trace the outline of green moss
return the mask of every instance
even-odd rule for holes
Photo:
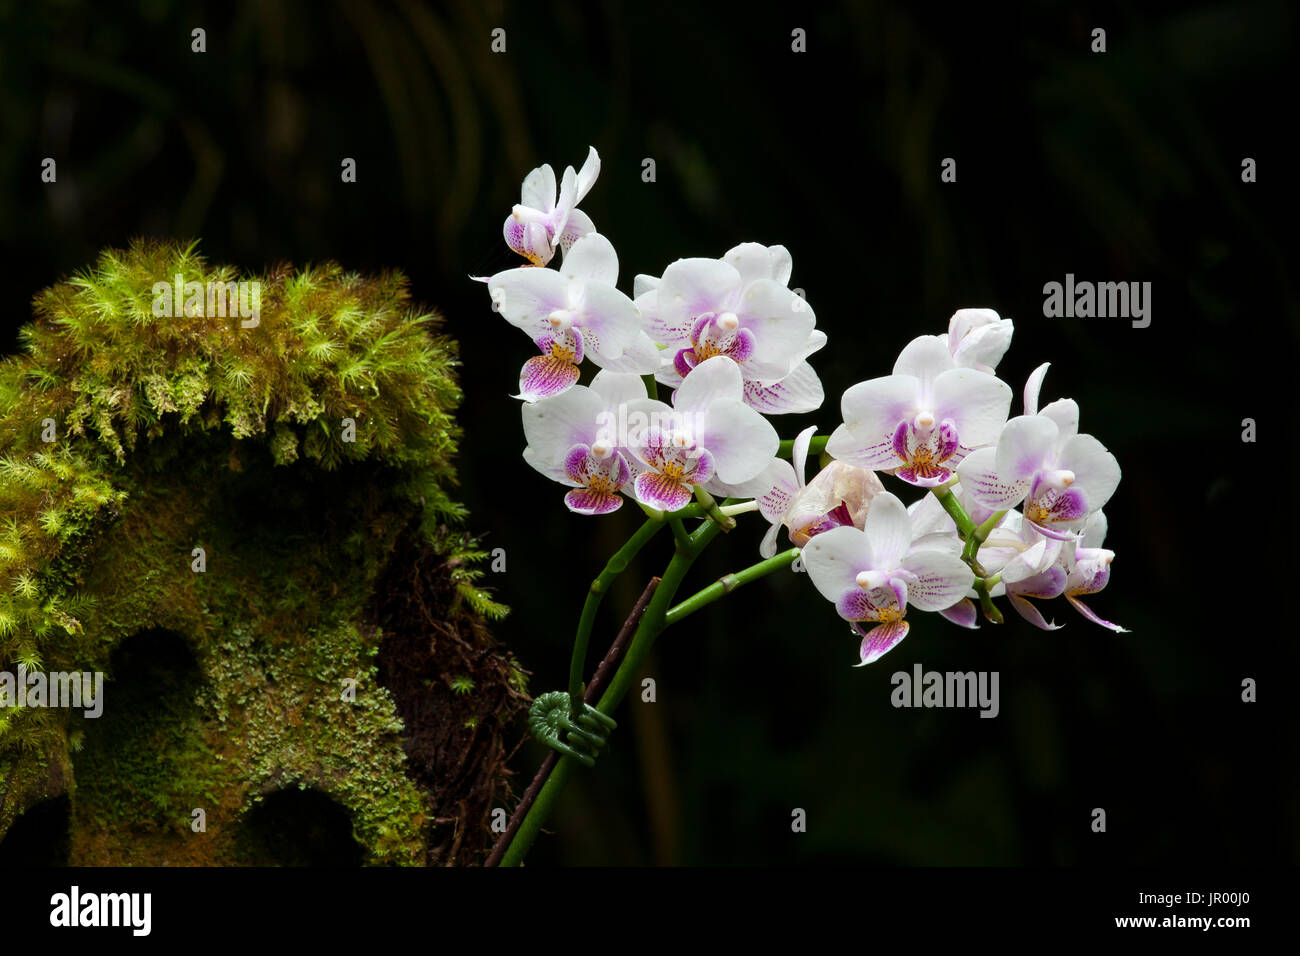
[[[437,316],[411,310],[401,275],[355,276],[332,264],[262,276],[260,324],[246,330],[237,317],[153,316],[154,282],[236,280],[230,268],[208,268],[190,245],[138,243],[37,296],[37,321],[22,331],[25,353],[0,363],[0,657],[56,670],[124,670],[105,686],[105,716],[96,721],[53,709],[0,714],[0,778],[24,781],[12,794],[50,791],[51,768],[75,771],[73,862],[251,862],[237,836],[241,818],[268,792],[297,785],[321,790],[346,809],[372,864],[421,863],[435,809],[405,771],[402,725],[392,696],[375,681],[379,631],[365,624],[365,609],[397,538],[414,525],[445,559],[463,614],[497,617],[505,611],[477,586],[482,551],[455,525],[465,512],[449,496],[457,438],[454,345],[436,334]],[[135,634],[169,630],[192,657],[193,673],[145,675],[115,652]],[[7,829],[22,801],[0,803],[0,836]],[[206,812],[206,834],[189,829],[195,807]],[[85,744],[68,763],[69,734]],[[195,548],[202,548],[207,570],[193,570]]]

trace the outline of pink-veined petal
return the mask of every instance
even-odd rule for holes
[[[610,513],[621,507],[623,500],[619,493],[603,490],[584,488],[571,489],[564,497],[565,503],[572,512],[588,515],[598,515]]]
[[[531,403],[561,394],[576,384],[580,374],[578,366],[564,359],[549,355],[534,357],[525,362],[520,375],[520,392],[515,397]]]
[[[972,498],[995,510],[1008,510],[1019,504],[1028,493],[1030,485],[1029,478],[1004,481],[999,476],[996,465],[996,448],[983,448],[968,454],[956,468],[962,489],[968,489]]]
[[[973,585],[974,575],[968,566],[957,556],[937,550],[913,552],[902,559],[899,567],[913,575],[908,581],[908,600],[915,607],[924,611],[939,611],[949,607],[965,595]],[[871,519],[868,512],[868,524]]]
[[[690,503],[693,497],[691,489],[688,485],[655,471],[646,471],[636,476],[633,485],[635,494],[638,500],[651,507],[666,511],[675,511]]]
[[[825,396],[820,379],[807,361],[799,361],[785,377],[778,382],[769,385],[747,380],[744,384],[744,401],[752,408],[766,414],[795,414],[817,410],[823,404]]]
[[[892,440],[883,443],[884,451],[874,450],[870,447],[864,447],[853,435],[845,425],[841,424],[835,428],[828,440],[826,451],[831,457],[846,464],[873,470],[890,467],[898,462],[892,450]],[[885,465],[869,464],[879,458],[884,458]]]
[[[909,624],[906,620],[876,625],[868,631],[856,622],[853,626],[863,637],[860,647],[860,664],[854,666],[864,666],[874,662],[894,648],[908,634]]]
[[[769,488],[756,498],[759,511],[767,521],[779,523],[785,516],[801,486],[797,479],[796,471],[790,463],[780,459],[773,459],[765,473],[765,481],[771,482]]]

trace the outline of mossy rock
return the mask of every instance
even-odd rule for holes
[[[156,283],[239,281],[231,268],[209,269],[191,246],[144,242],[102,255],[97,265],[36,297],[36,321],[22,330],[24,353],[0,363],[0,659],[38,671],[107,671],[102,717],[56,708],[0,709],[0,838],[41,801],[66,798],[68,861],[75,864],[474,863],[492,839],[486,821],[507,783],[503,739],[527,703],[523,670],[492,639],[484,622],[505,612],[477,584],[480,551],[460,528],[466,515],[451,497],[457,439],[455,353],[436,316],[412,310],[402,276],[360,277],[331,264],[261,275],[259,321],[208,314],[154,315]]]

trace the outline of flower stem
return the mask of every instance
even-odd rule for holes
[[[599,605],[612,582],[628,565],[633,557],[663,526],[664,522],[649,518],[609,560],[604,568],[590,586],[579,621],[572,652],[569,682],[569,691],[572,708],[576,711],[581,710],[583,699],[583,681],[587,651],[591,632]]]
[[[830,436],[813,436],[810,441],[808,452],[809,455],[816,455],[824,452]],[[794,439],[787,439],[780,442],[777,453],[777,457],[787,458],[792,456]]]
[[[696,485],[694,491],[695,495],[705,513],[725,532],[731,531],[737,525],[734,519],[724,514],[712,496],[700,486]]]
[[[976,530],[973,522],[950,489],[946,486],[941,485],[930,489],[945,510],[957,525],[957,529],[963,540],[968,541]]]
[[[978,551],[989,535],[1003,518],[1007,511],[996,511],[987,520],[975,529],[967,540],[963,551],[962,558],[973,567],[978,563],[977,559]]]
[[[665,620],[666,613],[685,575],[698,555],[722,529],[715,521],[709,521],[689,536],[689,549],[674,554],[639,624],[624,658],[606,690],[596,705],[596,709],[607,715],[617,708],[630,687],[658,635],[666,625]],[[555,768],[534,801],[501,860],[500,866],[519,865],[539,833],[578,762],[564,755],[556,763]]]
[[[716,582],[693,595],[672,608],[665,614],[665,627],[674,624],[743,585],[789,566],[800,556],[800,548],[793,548],[737,572],[725,575]]]

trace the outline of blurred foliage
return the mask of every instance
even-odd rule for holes
[[[1221,863],[1300,857],[1294,717],[1281,700],[1295,654],[1277,614],[1296,567],[1260,514],[1258,481],[1295,472],[1292,373],[1299,349],[1286,125],[1295,67],[1295,8],[1281,0],[915,9],[901,3],[733,4],[282,2],[28,5],[0,0],[0,234],[7,276],[0,300],[17,327],[31,290],[130,235],[205,236],[205,249],[227,262],[334,259],[356,269],[402,268],[417,299],[436,303],[462,347],[462,499],[510,561],[494,582],[516,613],[498,632],[535,671],[535,687],[561,687],[582,587],[631,529],[632,514],[594,522],[565,512],[558,489],[523,465],[516,405],[507,397],[531,345],[492,314],[481,287],[465,279],[514,265],[499,232],[525,173],[540,163],[577,164],[591,143],[603,156],[603,175],[583,207],[620,250],[623,286],[681,256],[719,255],[739,241],[783,242],[831,346],[813,358],[831,397],[821,413],[777,423],[786,438],[811,421],[828,431],[838,417],[835,396],[852,383],[884,372],[912,336],[942,330],[955,307],[988,305],[1017,320],[1017,337],[1000,371],[1015,388],[1040,361],[1053,361],[1043,396],[1077,398],[1084,424],[1117,454],[1126,476],[1108,510],[1116,572],[1096,608],[1134,631],[1116,638],[1059,609],[1065,630],[1046,635],[1018,622],[964,634],[927,617],[885,662],[853,671],[853,642],[808,583],[791,575],[717,605],[664,638],[653,663],[660,703],[633,703],[599,772],[579,778],[534,862]],[[1002,715],[893,710],[888,676],[920,660],[928,669],[1000,669]],[[1153,325],[1042,319],[1042,286],[1070,272],[1082,279],[1153,282]],[[742,526],[696,569],[700,583],[752,560],[761,530]],[[640,560],[601,620],[608,635],[664,554]],[[1242,677],[1261,680],[1261,703],[1239,704]],[[1087,829],[1093,806],[1110,813],[1106,838]],[[808,834],[789,833],[791,807],[808,809]],[[56,156],[60,182],[43,186],[38,164]],[[1239,441],[1243,417],[1259,419],[1259,444]],[[1244,156],[1259,160],[1259,183],[1240,182]],[[189,52],[194,26],[208,29],[208,53]],[[957,158],[957,183],[939,182],[941,158]],[[339,182],[342,158],[358,160],[358,183]],[[807,29],[807,54],[790,52],[792,28]],[[1095,26],[1107,29],[1107,53],[1088,50]],[[507,52],[490,51],[493,28],[507,30]],[[528,746],[517,765],[529,773],[541,754]],[[642,159],[656,159],[657,181],[642,182]],[[1249,584],[1228,584],[1235,562],[1248,569]]]

